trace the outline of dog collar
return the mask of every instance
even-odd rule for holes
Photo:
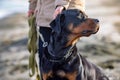
[[[76,55],[74,54],[73,54],[76,48],[76,46],[74,45],[70,47],[66,54],[67,55],[65,55],[62,57],[56,57],[50,54],[49,53],[47,47],[46,48],[44,51],[45,51],[45,56],[49,61],[54,62],[58,62],[62,63],[60,62],[65,63],[63,62],[68,62]],[[47,52],[46,53],[46,51],[47,51]]]

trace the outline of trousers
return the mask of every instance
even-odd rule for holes
[[[44,39],[44,41],[49,43],[50,39],[50,35],[52,31],[52,29],[48,27],[44,27],[40,26],[39,32],[41,33]],[[43,46],[43,42],[39,36],[38,46],[38,50],[39,60],[39,68],[41,64],[41,58],[44,53],[43,52],[44,47]]]

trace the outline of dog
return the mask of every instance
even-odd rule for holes
[[[79,38],[83,37],[87,37],[98,32],[99,28],[99,21],[98,19],[88,18],[86,14],[76,9],[69,9],[71,10],[66,10],[64,11],[56,17],[57,18],[50,23],[52,30],[50,41],[48,46],[44,48],[44,52],[42,57],[41,60],[41,75],[43,80],[109,80],[107,76],[95,65],[86,60],[77,50],[76,44]]]

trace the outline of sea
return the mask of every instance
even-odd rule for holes
[[[29,5],[28,0],[0,0],[0,19],[1,19],[5,17],[11,15],[9,14],[18,13],[27,13],[28,9],[28,3]]]

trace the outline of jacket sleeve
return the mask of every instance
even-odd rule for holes
[[[65,8],[66,9],[67,9],[69,5],[71,0],[55,0],[55,6],[64,6]]]
[[[60,5],[60,6],[64,6],[66,10],[67,9],[69,9],[67,8],[72,9],[78,9],[84,12],[85,10],[85,0],[55,0],[55,5],[56,7]]]
[[[29,11],[34,11],[36,7],[37,3],[37,0],[29,0]]]

